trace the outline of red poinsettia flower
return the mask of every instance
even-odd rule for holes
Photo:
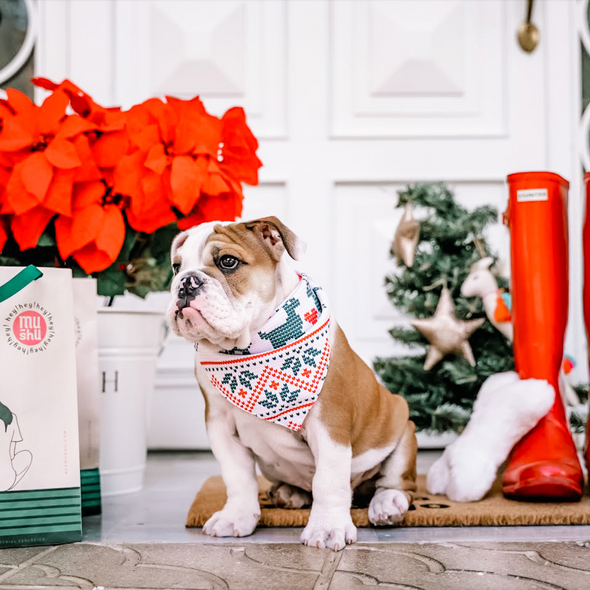
[[[88,274],[105,269],[118,259],[125,237],[126,227],[148,233],[176,221],[181,230],[212,219],[233,220],[242,213],[242,183],[257,184],[260,162],[256,155],[258,143],[248,127],[242,108],[230,109],[221,119],[207,113],[200,99],[184,100],[169,97],[165,100],[151,99],[124,112],[117,108],[104,108],[69,80],[57,83],[38,77],[34,83],[52,92],[39,107],[18,91],[9,90],[7,100],[0,99],[0,251],[11,234],[22,250],[34,247],[50,221],[54,218],[58,250],[63,259],[74,258]],[[66,114],[69,106],[75,114]]]
[[[263,164],[255,154],[258,147],[258,142],[246,123],[245,111],[239,107],[234,107],[226,112],[223,117],[222,145],[220,155],[220,168],[227,174],[238,180],[250,185],[258,185],[258,170]]]
[[[217,196],[203,195],[199,201],[193,213],[189,216],[178,220],[177,225],[180,230],[186,230],[199,224],[211,221],[232,221],[241,216],[242,210],[242,198],[235,193],[228,193],[226,194]]]
[[[130,196],[130,202],[126,211],[127,219],[131,227],[139,231],[150,233],[163,226],[172,223],[176,220],[176,216],[171,207],[168,197],[167,177],[143,165],[145,158],[145,152],[139,151],[124,157],[114,171],[114,186],[117,194]]]
[[[8,237],[7,220],[2,216],[0,216],[0,253],[1,253],[3,249]]]
[[[14,238],[22,251],[37,246],[40,237],[43,233],[52,217],[56,214],[41,205],[39,205],[20,215],[15,215],[12,219],[10,227]]]
[[[225,202],[240,200],[239,210],[241,211],[242,189],[240,180],[252,184],[258,184],[257,170],[262,164],[255,154],[258,144],[245,122],[245,115],[242,108],[234,108],[226,112],[222,119],[209,115],[198,97],[188,101],[184,101],[173,97],[166,97],[168,102],[177,113],[179,118],[179,132],[182,147],[189,150],[190,155],[197,156],[196,163],[200,165],[200,175],[204,179],[200,187],[202,196],[226,196]],[[185,173],[181,178],[184,190],[189,191],[195,181]],[[199,209],[203,211],[215,201],[208,199]],[[212,208],[220,212],[222,206]],[[225,210],[224,218],[228,216],[229,211]],[[235,209],[231,206],[229,214]],[[195,211],[198,218],[199,212]]]
[[[104,181],[94,181],[75,185],[73,209],[71,217],[60,215],[55,222],[56,239],[60,256],[66,261],[71,255],[88,274],[106,269],[115,262],[122,248],[125,236],[125,224],[119,201],[110,195],[112,190]]]
[[[201,194],[201,190],[207,174],[208,156],[217,153],[222,128],[220,120],[208,114],[199,100],[185,101],[176,100],[166,103],[158,99],[151,99],[132,108],[127,115],[127,127],[131,142],[143,156],[133,153],[119,163],[123,172],[116,173],[116,182],[122,181],[128,173],[135,179],[143,178],[147,168],[146,186],[142,187],[136,181],[132,187],[127,182],[122,190],[132,197],[131,207],[135,218],[141,223],[141,215],[136,204],[143,210],[151,208],[152,204],[164,198],[168,200],[168,208],[176,208],[184,216],[192,211]],[[141,228],[130,220],[131,225],[137,229]]]
[[[38,86],[56,93],[61,92],[68,96],[72,109],[77,113],[77,118],[89,124],[97,132],[91,144],[86,136],[79,137],[79,145],[75,146],[84,153],[83,164],[90,163],[90,168],[85,171],[87,175],[94,175],[96,178],[76,178],[81,181],[95,180],[101,177],[96,174],[96,166],[103,168],[113,168],[128,151],[129,142],[126,130],[126,114],[121,112],[120,108],[105,108],[95,103],[93,99],[70,81],[66,80],[58,84],[44,78],[34,78],[33,82]]]
[[[53,93],[62,92],[68,96],[72,109],[80,116],[96,125],[104,125],[107,112],[121,110],[117,108],[113,109],[108,109],[99,105],[87,94],[69,80],[64,80],[59,84],[42,77],[32,78],[32,82],[37,86]]]
[[[222,123],[219,118],[209,114],[198,96],[190,100],[183,100],[168,96],[166,96],[167,103],[177,115],[178,122],[174,140],[174,148],[176,152],[194,155],[205,155],[216,157],[219,151],[219,145],[222,139]]]
[[[65,93],[57,92],[48,97],[39,108],[23,94],[15,90],[7,89],[8,100],[2,105],[11,109],[9,114],[4,110],[0,135],[0,151],[4,162],[12,162],[13,166],[5,185],[5,192],[0,213],[13,214],[11,229],[21,250],[34,247],[54,213],[71,215],[71,199],[73,183],[76,179],[75,170],[81,167],[81,160],[73,141],[78,135],[95,129],[94,125],[77,116],[66,117],[66,109],[70,101]]]
[[[138,150],[122,159],[115,172],[115,183],[118,191],[132,196],[128,218],[131,226],[142,231],[151,231],[173,220],[172,214],[174,210],[185,216],[178,221],[182,227],[189,227],[207,219],[234,219],[241,211],[243,197],[241,182],[258,183],[257,170],[262,164],[255,154],[258,144],[246,124],[243,109],[232,109],[221,119],[208,114],[199,98],[186,101],[166,96],[167,104],[158,99],[151,99],[129,110],[127,125],[131,142]],[[162,202],[167,196],[169,202],[167,206]],[[157,225],[160,215],[163,223]]]
[[[171,140],[177,120],[174,113],[160,100],[153,99],[132,108],[126,115],[127,132],[130,140],[130,153],[122,157],[113,171],[114,188],[117,193],[130,197],[127,218],[132,228],[149,233],[162,226],[174,221],[176,217],[171,207],[168,197],[170,191],[169,176],[169,168],[170,160],[163,146]]]
[[[2,210],[5,197],[5,187],[10,176],[10,170],[2,167],[0,167],[0,211]],[[1,253],[8,237],[9,220],[7,216],[0,214],[0,253]]]

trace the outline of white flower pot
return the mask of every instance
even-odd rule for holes
[[[417,433],[418,448],[423,450],[430,449],[443,449],[447,446],[455,441],[458,437],[457,433],[453,432],[435,433],[427,431],[422,431]]]
[[[98,342],[101,402],[100,468],[102,496],[110,496],[139,491],[143,486],[147,452],[147,429],[151,399],[153,394],[157,359],[163,336],[164,316],[161,312],[100,308],[98,315]]]

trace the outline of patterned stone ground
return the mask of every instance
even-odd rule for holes
[[[344,590],[371,587],[398,589],[524,590],[541,589],[587,590],[590,586],[590,542],[516,543],[497,543],[385,544],[358,544],[338,553],[290,544],[164,544],[110,544],[84,543],[66,546],[0,550],[0,589],[39,590],[50,588],[94,590],[126,589],[257,590],[263,588],[267,590]]]

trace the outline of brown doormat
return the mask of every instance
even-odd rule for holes
[[[400,526],[412,527],[421,526],[552,525],[579,524],[590,524],[590,497],[586,494],[580,502],[570,503],[534,503],[513,501],[503,498],[500,481],[496,482],[490,493],[481,502],[461,503],[450,501],[447,497],[428,494],[425,489],[426,475],[418,475],[418,492],[413,504]],[[201,527],[213,513],[221,509],[226,501],[226,492],[221,476],[208,478],[198,493],[189,511],[186,527]],[[270,484],[263,477],[259,477],[259,495],[262,509],[259,526],[274,527],[301,527],[307,524],[310,509],[281,509],[273,507],[266,497],[266,491]],[[366,508],[353,508],[351,511],[354,524],[362,528],[372,526],[369,522]]]

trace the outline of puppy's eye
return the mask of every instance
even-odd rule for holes
[[[223,271],[227,271],[236,270],[240,264],[240,260],[234,256],[228,255],[224,255],[219,259],[218,264],[219,268]]]
[[[173,271],[174,275],[178,274],[178,273],[180,269],[181,264],[179,263],[173,263],[172,266]]]

